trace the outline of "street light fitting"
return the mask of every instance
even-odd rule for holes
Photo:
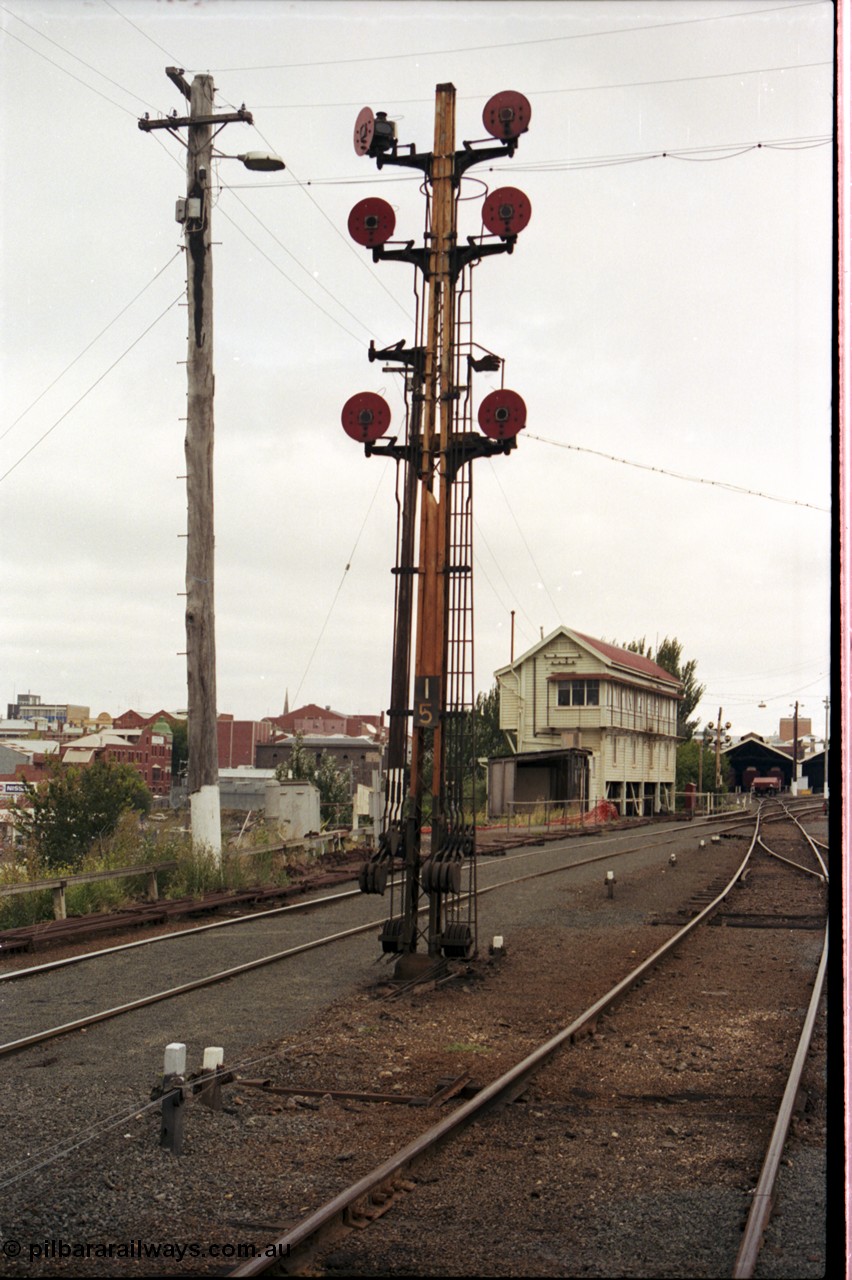
[[[247,169],[258,171],[280,171],[286,168],[285,162],[278,156],[272,153],[255,151],[231,157],[224,158],[235,158],[241,161]]]

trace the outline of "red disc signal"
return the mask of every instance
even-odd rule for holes
[[[526,426],[526,405],[519,393],[506,389],[499,389],[489,394],[481,403],[478,414],[479,425],[484,434],[491,439],[501,440],[513,438]]]
[[[395,216],[392,206],[382,199],[371,197],[363,200],[354,206],[350,213],[348,223],[349,234],[357,243],[370,248],[383,244],[392,236],[395,226]]]
[[[391,416],[388,404],[380,395],[370,392],[361,392],[351,397],[344,406],[340,420],[347,435],[361,443],[376,441],[387,432],[390,425]]]
[[[530,104],[523,94],[513,91],[504,91],[495,95],[487,102],[483,112],[483,123],[486,129],[493,137],[507,141],[517,137],[528,130],[531,114]]]
[[[482,217],[484,226],[493,234],[503,237],[515,236],[528,225],[531,215],[531,206],[528,197],[518,189],[504,186],[488,194],[483,204]]]
[[[353,139],[355,152],[359,156],[368,154],[373,137],[375,117],[371,107],[364,107],[359,113],[356,120]]]

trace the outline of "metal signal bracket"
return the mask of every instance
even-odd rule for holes
[[[368,353],[368,361],[384,360],[391,362],[396,361],[411,368],[415,373],[422,373],[425,367],[425,350],[424,346],[406,347],[404,339],[391,346],[380,349],[376,348],[374,340],[371,341]]]

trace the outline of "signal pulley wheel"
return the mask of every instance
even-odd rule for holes
[[[385,434],[389,427],[391,418],[390,409],[385,400],[376,393],[362,392],[351,397],[344,406],[341,415],[341,421],[344,429],[351,438],[361,443],[374,442]]]
[[[503,440],[515,437],[526,426],[526,409],[525,402],[519,394],[507,389],[499,389],[486,396],[479,408],[478,419],[479,425],[484,434],[491,439]]]

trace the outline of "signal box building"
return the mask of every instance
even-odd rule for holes
[[[602,801],[611,801],[625,817],[674,811],[678,705],[682,695],[681,681],[646,657],[561,626],[513,662],[495,673],[500,695],[500,726],[514,750],[515,769],[498,760],[489,761],[489,786],[498,782],[500,811],[506,812],[512,802],[573,800],[589,810]]]

